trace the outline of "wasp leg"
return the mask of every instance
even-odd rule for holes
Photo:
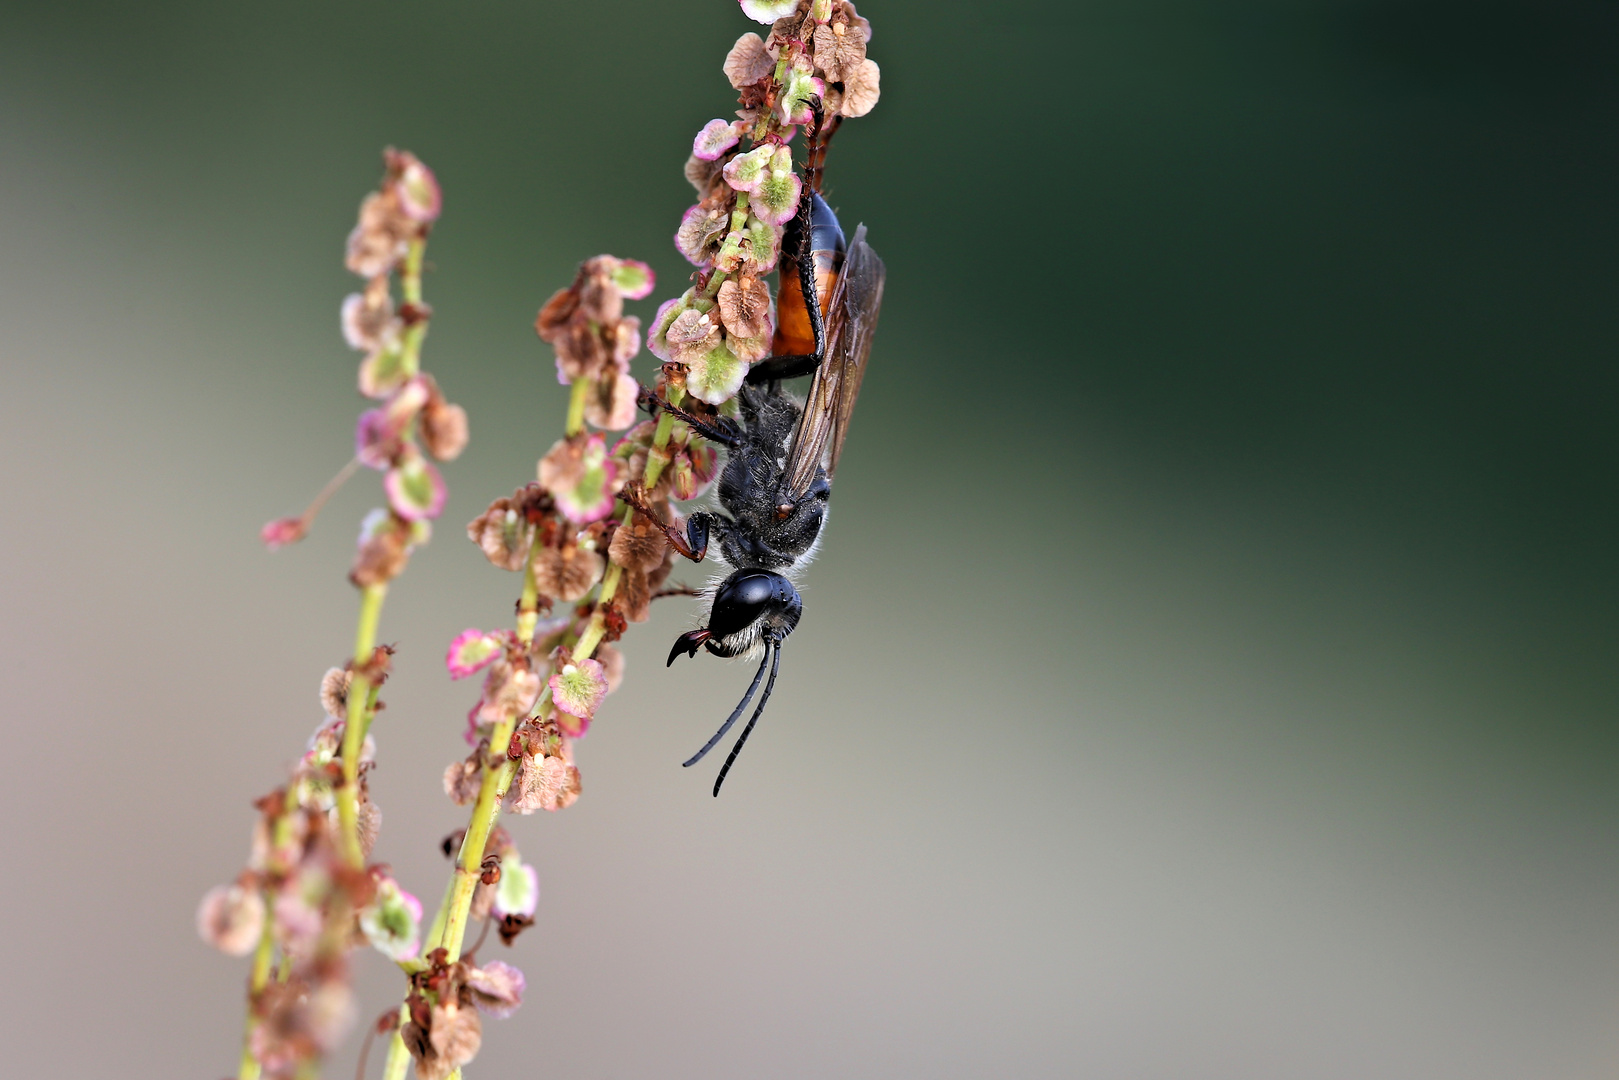
[[[735,422],[728,417],[717,417],[713,423],[699,418],[689,412],[661,399],[648,387],[641,385],[638,391],[637,404],[654,417],[661,410],[684,422],[705,439],[731,449],[741,439],[741,433]]]
[[[767,357],[753,364],[748,371],[746,381],[752,384],[778,381],[810,374],[820,366],[825,354],[825,330],[815,278],[812,243],[811,213],[812,201],[806,189],[800,200],[800,251],[797,261],[801,289],[813,334],[814,354]]]
[[[665,534],[669,542],[679,554],[695,562],[700,562],[705,558],[711,532],[722,537],[731,522],[721,516],[704,511],[693,513],[687,520],[684,533],[670,525],[648,501],[644,487],[639,484],[630,484],[620,494],[620,499],[639,513]]]

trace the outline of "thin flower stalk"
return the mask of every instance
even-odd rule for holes
[[[627,473],[602,433],[634,424],[638,386],[627,371],[640,344],[640,320],[622,313],[624,301],[644,297],[654,285],[650,269],[634,261],[599,255],[582,265],[573,285],[555,294],[542,310],[535,328],[555,348],[558,379],[571,387],[562,437],[538,464],[538,480],[495,502],[468,526],[468,534],[493,565],[523,573],[515,627],[510,631],[467,630],[452,641],[446,660],[452,678],[484,673],[483,687],[467,722],[472,755],[446,769],[445,790],[452,800],[471,807],[440,910],[429,926],[421,958],[406,965],[411,984],[388,1054],[383,1076],[399,1079],[414,1060],[416,1075],[427,1080],[456,1076],[477,1048],[460,1033],[466,1015],[451,1006],[494,965],[479,966],[466,950],[469,926],[485,919],[508,945],[532,922],[538,877],[497,822],[507,801],[519,813],[561,809],[573,803],[582,789],[572,751],[610,687],[606,667],[596,655],[611,630],[621,634],[626,618],[612,606],[623,568],[609,559],[613,535],[620,523],[616,495]],[[557,605],[568,605],[566,614],[542,621]],[[622,663],[615,651],[606,658],[616,669]]]
[[[327,499],[362,465],[382,471],[388,506],[367,515],[349,578],[361,594],[354,648],[344,667],[330,669],[321,681],[320,698],[325,715],[285,787],[258,801],[260,815],[247,867],[234,884],[211,889],[198,911],[198,928],[204,939],[232,955],[252,954],[243,1051],[238,1073],[242,1080],[312,1076],[353,1020],[348,958],[359,933],[396,961],[417,954],[420,905],[380,866],[365,866],[381,821],[365,782],[375,754],[369,731],[391,663],[392,647],[377,645],[378,625],[387,590],[442,509],[447,491],[429,457],[443,462],[457,456],[466,443],[466,413],[445,401],[432,378],[421,371],[420,353],[430,311],[422,299],[421,277],[427,233],[439,214],[440,197],[432,172],[411,154],[388,150],[383,185],[364,200],[346,250],[346,263],[367,285],[342,303],[341,327],[348,344],[365,355],[359,369],[359,390],[379,403],[359,418],[355,456],[300,516],[270,522],[260,535],[270,549],[302,539]],[[397,309],[391,294],[395,275],[402,295]]]

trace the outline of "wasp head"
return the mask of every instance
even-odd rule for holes
[[[802,602],[792,583],[780,574],[758,569],[737,570],[726,578],[717,589],[711,609],[709,626],[680,635],[671,651],[668,663],[683,654],[693,657],[700,646],[717,656],[732,657],[748,652],[761,638],[779,644],[796,626],[802,613]]]

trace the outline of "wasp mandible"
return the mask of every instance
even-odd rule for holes
[[[731,572],[715,588],[707,625],[678,637],[667,662],[702,648],[719,657],[743,656],[763,647],[760,664],[743,698],[714,735],[684,766],[696,764],[725,736],[752,700],[769,670],[759,702],[720,770],[713,789],[715,797],[768,702],[778,674],[781,644],[799,623],[803,604],[792,580],[814,555],[826,515],[831,487],[865,371],[883,296],[886,267],[867,242],[863,223],[847,243],[836,216],[819,191],[826,141],[818,111],[804,171],[805,192],[797,215],[784,231],[772,355],[752,365],[737,398],[741,423],[723,417],[708,421],[661,400],[643,387],[641,401],[652,413],[664,409],[728,451],[717,489],[721,512],[699,511],[688,517],[684,533],[667,525],[637,490],[626,491],[624,499],[662,528],[679,554],[700,562],[714,540]],[[812,375],[806,398],[801,402],[781,389],[782,380]]]

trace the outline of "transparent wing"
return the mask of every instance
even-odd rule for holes
[[[881,304],[885,273],[885,265],[865,241],[866,230],[863,224],[857,228],[829,302],[825,358],[815,372],[784,467],[784,493],[795,500],[803,495],[814,481],[817,468],[824,465],[828,476],[834,474],[863,377]]]
[[[840,284],[846,283],[844,313],[835,345],[829,343],[828,354],[838,359],[841,370],[827,472],[829,476],[835,473],[847,435],[851,416],[860,391],[881,307],[886,271],[882,261],[865,241],[865,228],[862,223],[857,229],[853,242],[848,251]]]

